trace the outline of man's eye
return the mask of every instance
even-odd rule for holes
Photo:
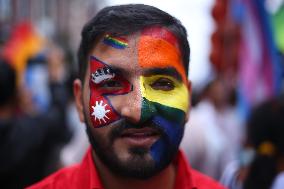
[[[150,85],[153,89],[158,90],[169,91],[174,89],[175,87],[174,82],[171,80],[167,78],[159,78],[159,79],[155,81]]]
[[[107,80],[103,81],[103,82],[99,84],[99,87],[104,89],[111,90],[118,90],[122,88],[123,86],[121,82],[116,80]]]

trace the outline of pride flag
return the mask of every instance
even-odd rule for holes
[[[41,51],[43,47],[43,38],[40,37],[29,22],[23,22],[16,25],[15,26],[12,31],[9,39],[5,45],[1,54],[4,58],[10,61],[14,67],[17,73],[18,79],[21,79],[21,77],[26,67],[27,62],[29,58],[33,57]]]
[[[245,118],[249,113],[251,108],[262,101],[269,98],[280,94],[282,75],[282,69],[275,42],[273,34],[272,25],[270,17],[265,8],[264,1],[254,0],[234,0],[232,6],[232,12],[239,14],[234,14],[240,22],[241,28],[240,55],[239,56],[239,91],[238,89],[239,97],[239,106],[242,114]]]

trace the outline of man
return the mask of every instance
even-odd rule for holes
[[[187,78],[189,55],[189,47],[186,35],[186,31],[179,21],[168,14],[156,8],[145,5],[123,5],[104,8],[89,22],[84,27],[82,33],[82,39],[79,50],[79,78],[74,81],[74,90],[77,107],[81,121],[86,123],[87,133],[92,147],[89,151],[81,164],[61,170],[40,183],[30,188],[59,188],[134,189],[146,188],[151,189],[164,188],[162,189],[224,188],[212,180],[191,169],[186,163],[184,155],[178,149],[183,135],[184,127],[187,117],[189,108],[190,84]]]

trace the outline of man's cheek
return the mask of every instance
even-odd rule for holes
[[[157,163],[162,162],[165,157],[164,156],[165,154],[174,152],[178,148],[182,138],[184,129],[183,130],[183,125],[179,124],[176,122],[170,121],[160,116],[156,116],[152,121],[162,129],[164,134],[151,146],[151,150],[150,151],[153,158]]]
[[[185,117],[185,113],[180,110],[171,108],[155,102],[148,101],[147,99],[143,99],[142,108],[142,113],[145,120],[150,119],[159,129],[163,131],[160,137],[151,147],[150,152],[152,157],[158,166],[164,159],[168,159],[164,156],[169,152],[175,152],[178,147],[182,138],[183,134],[184,126],[183,128]]]
[[[120,117],[119,115],[112,106],[110,102],[106,97],[99,95],[95,95],[94,92],[91,91],[89,106],[90,115],[93,127],[101,127],[109,124],[112,123],[117,120],[121,118]]]
[[[93,56],[90,56],[90,64],[91,76],[89,80],[90,95],[89,108],[90,116],[93,127],[100,127],[108,125],[120,119],[121,116],[115,110],[110,101],[108,97],[110,95],[123,95],[128,93],[132,91],[132,85],[123,77],[116,73],[105,63]],[[121,87],[110,86],[114,83],[118,83]]]
[[[183,135],[186,110],[188,106],[188,92],[184,85],[185,84],[178,85],[174,85],[177,87],[169,92],[158,90],[153,90],[150,84],[155,80],[156,76],[152,77],[141,77],[141,82],[140,84],[143,98],[142,105],[141,121],[145,121],[150,120],[159,128],[163,131],[161,136],[151,147],[150,152],[152,157],[158,166],[162,162],[166,159],[165,155],[169,152],[174,152],[177,150]]]

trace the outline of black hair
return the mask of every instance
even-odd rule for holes
[[[0,106],[3,106],[9,104],[13,100],[16,95],[16,76],[15,71],[9,63],[8,61],[1,59],[0,60]]]
[[[255,149],[255,155],[249,168],[249,172],[247,177],[244,183],[244,189],[250,189],[254,188],[261,189],[265,189],[270,188],[272,183],[274,179],[278,173],[277,166],[278,160],[282,158],[284,154],[284,139],[283,135],[284,131],[284,103],[283,96],[279,98],[270,100],[260,105],[253,110],[248,121],[247,134],[249,144]],[[263,153],[263,145],[269,145],[267,152],[267,148]]]
[[[167,13],[157,8],[148,5],[138,4],[129,4],[127,5],[123,5],[113,6],[107,7],[98,12],[96,16],[91,19],[83,28],[81,35],[82,38],[78,52],[79,70],[79,77],[84,83],[84,78],[87,68],[88,56],[90,52],[95,45],[96,41],[100,37],[104,34],[108,33],[114,36],[118,36],[127,35],[137,32],[148,26],[162,26],[167,28],[177,36],[182,56],[184,67],[186,71],[186,74],[188,74],[188,68],[190,52],[189,44],[188,43],[186,30],[179,20],[173,17]]]

